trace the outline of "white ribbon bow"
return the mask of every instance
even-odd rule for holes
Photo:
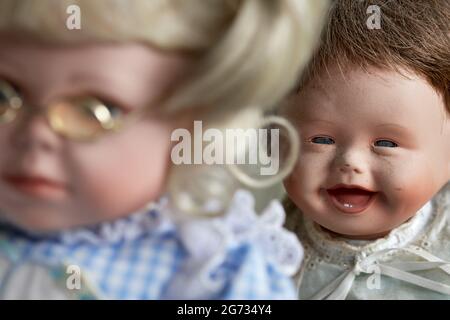
[[[353,285],[354,280],[360,273],[373,274],[375,269],[382,275],[400,280],[437,292],[450,295],[450,286],[442,283],[436,282],[409,272],[410,271],[428,270],[438,268],[450,275],[450,262],[445,261],[435,256],[421,248],[416,246],[410,246],[406,248],[398,248],[382,250],[366,257],[357,258],[354,267],[342,274],[310,299],[317,300],[344,300],[347,296]],[[396,262],[390,263],[380,263],[379,259],[386,254],[394,251],[403,251],[411,253],[426,260],[427,261]]]

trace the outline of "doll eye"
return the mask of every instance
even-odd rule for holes
[[[15,119],[16,116],[23,103],[21,98],[14,86],[7,82],[0,79],[0,123],[5,123],[10,122]]]
[[[323,144],[330,145],[335,143],[335,142],[332,138],[326,137],[315,137],[311,139],[311,142],[315,144]]]
[[[79,97],[65,99],[53,102],[46,109],[47,120],[51,128],[57,133],[71,140],[84,141],[94,140],[98,136],[103,133],[120,129],[125,114],[127,113],[125,109],[92,96],[88,95]],[[18,89],[8,82],[0,79],[0,124],[12,122],[16,118],[18,113],[24,104]]]
[[[85,98],[77,98],[54,103],[49,109],[49,121],[52,128],[57,132],[70,139],[82,141],[91,140],[106,131],[118,129],[122,118],[122,112],[119,108],[101,101],[95,98],[87,97]]]
[[[377,147],[395,148],[398,147],[398,144],[392,141],[388,140],[377,140],[376,142],[375,140],[374,146]]]

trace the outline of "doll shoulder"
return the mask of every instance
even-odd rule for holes
[[[436,212],[435,212],[437,216],[438,224],[444,224],[446,228],[450,230],[450,181],[439,191],[432,200],[433,206]]]
[[[429,227],[423,235],[420,242],[425,249],[434,251],[440,257],[444,259],[450,258],[450,187],[450,183],[449,183],[441,189],[439,193],[435,195],[431,202],[433,210],[431,222]]]
[[[296,294],[290,277],[295,274],[303,259],[303,248],[295,235],[282,227],[285,221],[285,213],[280,203],[274,199],[260,214],[256,213],[254,206],[254,199],[251,193],[245,190],[238,190],[235,195],[225,215],[219,218],[210,219],[185,223],[178,226],[178,230],[182,244],[188,253],[188,257],[178,278],[173,283],[174,288],[184,287],[197,298],[236,299],[284,299],[295,298]],[[175,289],[170,291],[175,292],[180,291]]]
[[[439,196],[438,201],[442,202],[441,203],[441,210],[443,210],[443,213],[445,217],[446,232],[447,238],[450,243],[450,181],[443,189],[440,193]]]

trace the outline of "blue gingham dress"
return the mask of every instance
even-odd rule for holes
[[[259,216],[254,212],[252,195],[244,190],[238,190],[227,213],[219,218],[193,220],[175,223],[170,218],[170,205],[165,197],[142,212],[135,213],[125,218],[95,226],[48,235],[35,235],[4,225],[0,226],[0,298],[7,299],[25,298],[30,299],[237,299],[295,299],[297,295],[290,277],[296,272],[303,258],[303,250],[296,237],[282,227],[285,215],[279,202],[274,201]],[[80,280],[78,285],[71,285],[72,281],[78,276]]]

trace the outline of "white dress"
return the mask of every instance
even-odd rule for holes
[[[391,232],[383,238],[372,241],[357,241],[340,238],[334,238],[319,228],[316,224],[299,213],[298,209],[288,214],[288,227],[298,235],[304,247],[305,255],[300,271],[295,277],[300,299],[450,299],[450,184],[448,184],[411,219]]]

